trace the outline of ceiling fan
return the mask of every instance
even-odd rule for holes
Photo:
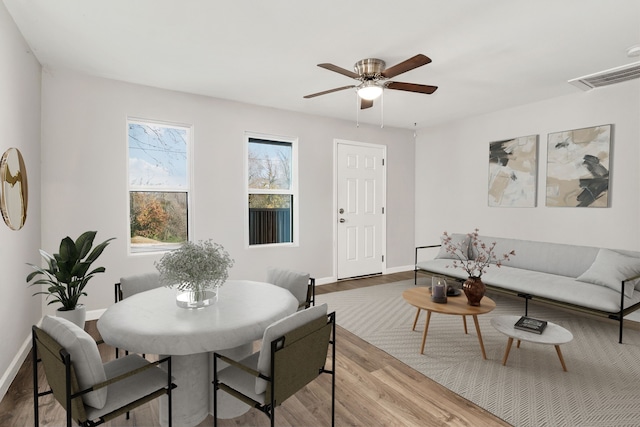
[[[348,89],[355,88],[360,99],[360,108],[365,109],[373,106],[373,101],[380,96],[385,88],[427,94],[431,94],[437,90],[437,86],[398,82],[388,80],[398,75],[427,64],[432,60],[425,55],[419,54],[389,68],[385,68],[386,64],[383,60],[375,58],[369,58],[358,61],[354,66],[354,72],[345,69],[329,63],[322,63],[317,66],[359,80],[359,84],[340,87],[304,96],[304,98],[310,98],[335,92]]]

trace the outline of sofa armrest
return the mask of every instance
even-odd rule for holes
[[[421,246],[417,246],[415,249],[415,261],[414,265],[417,265],[418,261],[418,252],[420,249],[424,249],[431,248],[441,247],[441,244],[436,244],[438,245],[431,245]]]

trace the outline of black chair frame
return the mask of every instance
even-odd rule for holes
[[[131,410],[164,394],[168,395],[168,412],[169,426],[172,426],[172,390],[177,387],[172,381],[171,366],[171,357],[169,356],[144,366],[94,385],[80,391],[70,354],[43,330],[34,325],[32,331],[33,396],[34,408],[34,426],[39,427],[39,398],[51,394],[60,395],[50,387],[44,392],[39,392],[38,375],[38,365],[42,360],[39,356],[40,352],[46,352],[64,367],[64,381],[65,387],[63,399],[56,398],[66,410],[66,426],[71,427],[74,419],[83,427],[91,427],[99,425],[111,420]],[[167,377],[167,386],[136,400],[101,417],[97,421],[87,419],[82,400],[82,396],[153,367],[162,363],[166,363]],[[52,348],[57,346],[57,354]]]
[[[214,373],[214,395],[213,399],[214,413],[214,427],[217,427],[217,390],[223,390],[240,400],[266,414],[270,419],[270,427],[275,427],[275,408],[296,392],[291,389],[279,390],[274,378],[278,376],[278,353],[288,348],[287,336],[294,336],[307,325],[303,326],[276,339],[270,343],[271,359],[271,376],[267,376],[219,353],[214,353],[213,367]],[[219,381],[217,368],[218,359],[245,371],[250,374],[263,379],[268,382],[265,403],[259,402]],[[331,395],[331,425],[335,426],[335,378],[336,362],[335,339],[335,312],[327,314],[327,324],[322,328],[330,328],[329,341],[331,348],[332,368],[327,370],[324,365],[317,373],[316,377],[323,373],[330,374],[332,378]],[[315,336],[322,330],[317,329],[306,337]]]
[[[311,306],[315,306],[315,278],[309,278],[309,281],[307,290],[307,294],[306,303],[304,308],[308,308]]]

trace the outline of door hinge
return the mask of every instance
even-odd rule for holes
[[[384,262],[384,255],[382,255],[382,262]]]
[[[386,213],[385,212],[385,208],[383,206],[382,208],[382,214]]]
[[[384,158],[380,159],[382,160],[382,166],[386,165],[385,164],[385,159]]]

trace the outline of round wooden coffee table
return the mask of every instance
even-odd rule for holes
[[[403,292],[403,298],[411,305],[417,308],[417,312],[414,321],[412,330],[416,330],[415,329],[421,310],[427,310],[427,317],[423,334],[420,353],[424,355],[424,350],[430,319],[432,312],[443,314],[456,315],[462,316],[464,325],[465,335],[467,332],[467,328],[465,316],[469,315],[473,317],[474,322],[482,354],[483,359],[487,359],[484,347],[480,328],[477,317],[478,315],[487,313],[493,310],[496,306],[495,302],[486,296],[481,301],[480,306],[472,306],[467,303],[467,299],[464,295],[447,298],[447,303],[436,303],[431,300],[431,290],[427,287],[414,287]]]

